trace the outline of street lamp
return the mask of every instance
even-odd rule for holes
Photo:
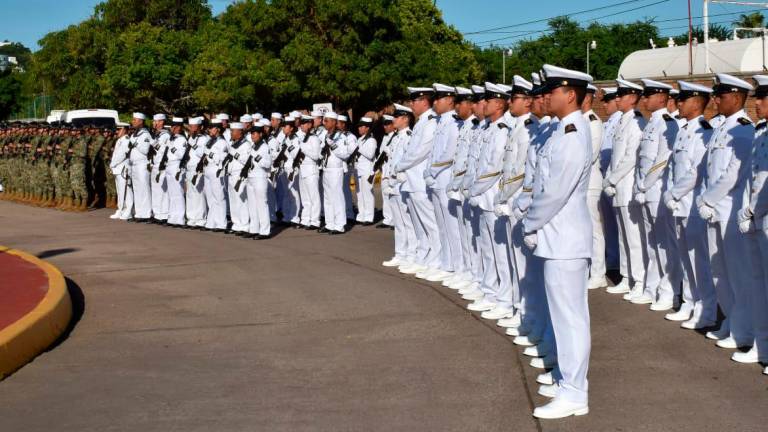
[[[512,50],[503,49],[502,51],[503,75],[502,79],[502,83],[506,84],[506,69],[505,60],[507,55],[511,55],[512,54]]]
[[[587,43],[586,55],[587,73],[588,75],[590,72],[590,59],[589,61],[590,55],[590,51],[592,50],[596,50],[597,45],[595,40],[591,40],[593,41]]]

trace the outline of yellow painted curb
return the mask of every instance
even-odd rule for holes
[[[64,278],[56,267],[25,252],[0,246],[0,251],[15,255],[35,265],[44,271],[48,278],[49,285],[47,293],[38,305],[31,311],[11,325],[0,331],[0,381],[30,361],[46,349],[65,331],[72,317],[72,305]]]

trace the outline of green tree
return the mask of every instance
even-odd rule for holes
[[[715,24],[711,24],[709,28],[709,39],[725,40],[729,39],[732,33],[729,29],[721,25]],[[704,43],[704,33],[702,27],[693,27],[691,35],[695,43]],[[673,38],[673,39],[677,45],[684,45],[688,43],[688,32],[685,32]]]
[[[31,53],[30,49],[26,47],[22,44],[17,42],[15,42],[0,47],[0,54],[7,55],[7,56],[16,57],[18,64],[23,68],[27,68],[31,57]]]
[[[754,13],[740,15],[739,19],[733,22],[735,27],[748,28],[764,28],[764,15],[760,12],[752,12]],[[746,38],[758,36],[755,32],[749,31],[743,31],[739,33],[739,37],[744,37]]]
[[[7,118],[20,107],[22,83],[18,73],[9,70],[4,72],[0,72],[0,119],[5,119]]]

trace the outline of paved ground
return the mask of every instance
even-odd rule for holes
[[[111,221],[106,210],[73,214],[0,202],[0,244],[25,250],[54,262],[69,279],[71,291],[84,312],[67,338],[0,384],[0,430],[17,431],[374,431],[646,431],[763,431],[768,423],[768,380],[757,366],[738,365],[701,335],[678,328],[657,314],[599,291],[590,293],[593,327],[590,416],[538,423],[530,415],[532,407],[546,400],[536,394],[535,371],[510,340],[491,324],[467,312],[452,291],[412,279],[380,266],[391,250],[392,232],[358,227],[347,235],[332,237],[290,229],[263,243],[214,234]]]

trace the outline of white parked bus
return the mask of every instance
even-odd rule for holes
[[[98,127],[114,127],[119,120],[117,111],[104,109],[80,109],[66,112],[63,122],[78,127],[86,125],[92,125]]]

